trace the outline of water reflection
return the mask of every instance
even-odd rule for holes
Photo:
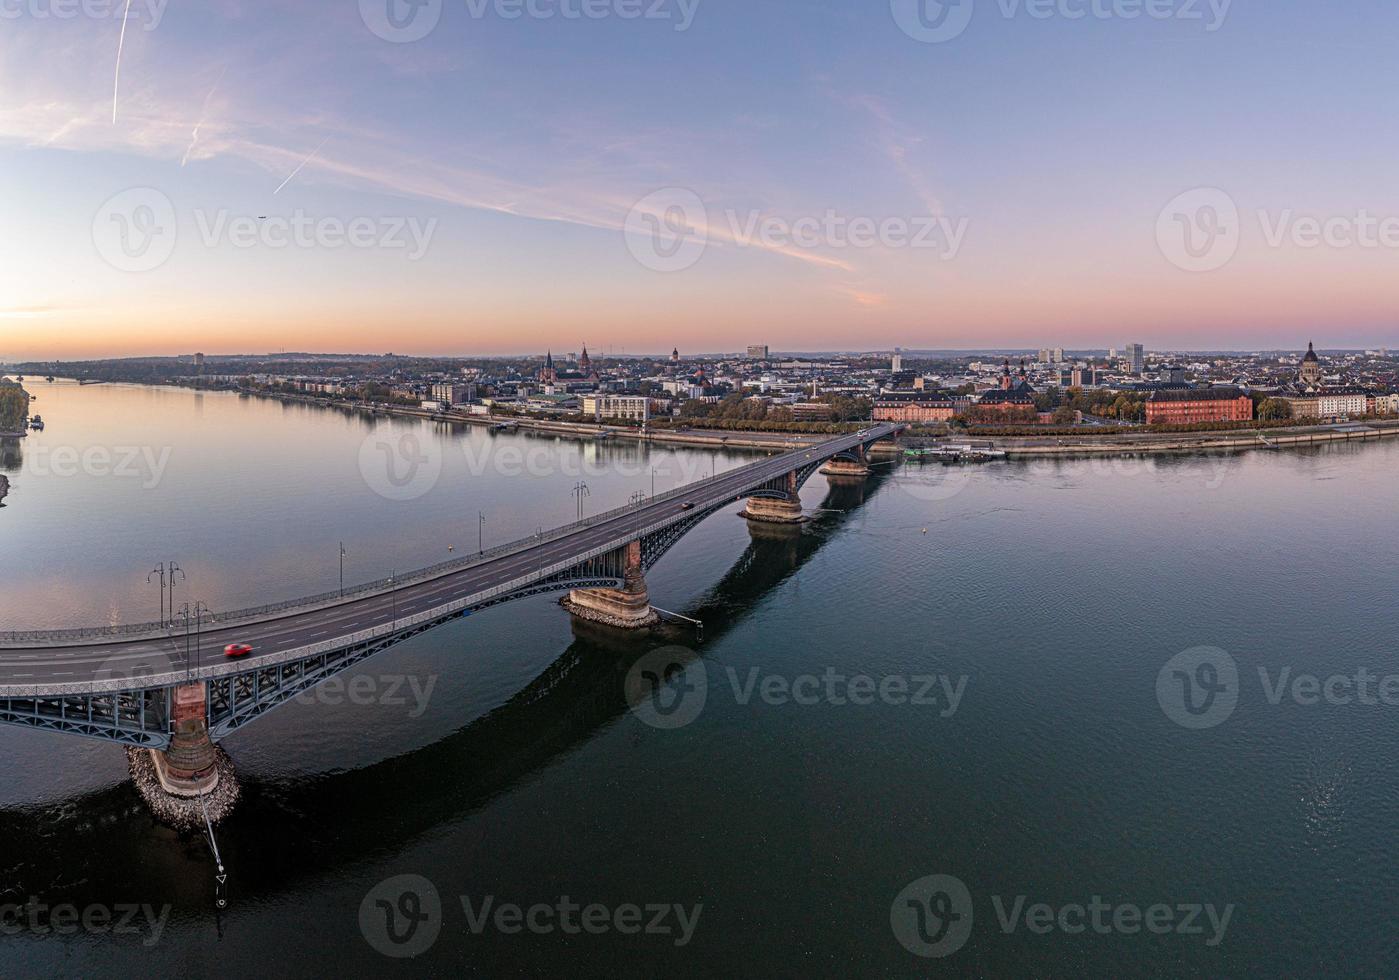
[[[226,864],[238,870],[237,888],[244,896],[275,894],[309,880],[405,850],[413,841],[488,805],[494,799],[583,744],[628,713],[624,681],[637,660],[661,646],[699,646],[690,627],[672,626],[634,636],[575,621],[572,642],[546,669],[504,703],[437,742],[357,769],[286,779],[242,778],[243,800],[218,834]],[[154,823],[128,782],[45,805],[0,809],[0,837],[20,862],[1,880],[0,903],[41,894],[46,902],[109,903],[123,896],[141,896],[141,902],[172,903],[177,917],[201,918],[212,906],[213,890],[207,846],[200,837],[180,837]],[[840,529],[840,512],[854,509],[879,490],[880,476],[863,485],[830,486],[817,519],[804,527],[750,524],[751,543],[723,577],[683,614],[704,623],[706,644],[717,641],[738,625],[763,597],[799,570]]]

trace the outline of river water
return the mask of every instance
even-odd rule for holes
[[[997,464],[975,469],[882,466],[860,487],[808,482],[802,498],[816,518],[802,529],[754,531],[727,510],[692,531],[648,576],[653,603],[704,622],[628,638],[573,624],[551,596],[491,609],[403,644],[228,738],[244,798],[216,836],[229,876],[230,908],[217,913],[209,844],[156,826],[126,780],[124,751],[108,743],[0,726],[0,904],[38,900],[37,914],[0,911],[0,976],[299,972],[643,976],[767,976],[1387,974],[1396,960],[1399,719],[1395,550],[1399,444],[1246,455]],[[224,610],[337,588],[342,540],[347,585],[440,561],[573,520],[580,504],[592,514],[756,457],[453,429],[209,392],[30,382],[48,429],[0,452],[12,489],[0,514],[0,630],[144,621],[159,617],[158,562],[179,563],[175,598]],[[658,700],[636,695],[636,678],[668,666]],[[119,935],[103,925],[102,909],[129,920]],[[75,926],[49,909],[67,904],[86,917]]]

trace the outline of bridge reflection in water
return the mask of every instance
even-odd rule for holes
[[[625,679],[636,662],[661,647],[684,645],[691,639],[686,627],[664,627],[648,633],[630,634],[575,620],[573,642],[533,680],[506,701],[435,743],[355,769],[284,780],[241,779],[243,795],[236,815],[222,826],[218,839],[225,858],[237,870],[239,893],[271,897],[296,890],[308,881],[409,849],[414,843],[477,811],[576,749],[628,714]],[[24,856],[12,884],[0,886],[0,903],[38,894],[51,904],[69,902],[81,906],[133,895],[158,905],[167,901],[178,910],[209,908],[213,897],[206,853],[197,839],[171,849],[170,832],[153,824],[130,782],[93,793],[41,805],[0,810],[0,832],[11,853]],[[845,524],[844,516],[878,491],[885,477],[877,474],[854,486],[832,481],[817,518],[803,528],[750,524],[751,543],[724,576],[683,613],[706,624],[706,646],[722,640],[769,593],[798,572]]]
[[[211,793],[221,777],[213,739],[224,737],[324,681],[397,644],[477,610],[543,593],[571,589],[567,607],[575,616],[623,628],[651,626],[655,620],[643,576],[690,530],[737,500],[748,498],[744,514],[755,523],[794,524],[804,520],[799,488],[819,469],[845,474],[853,466],[861,480],[870,472],[863,464],[868,448],[897,434],[896,426],[881,423],[862,431],[810,444],[647,499],[639,495],[632,505],[481,554],[348,591],[219,616],[198,626],[204,644],[216,650],[229,643],[252,645],[255,655],[233,662],[190,661],[189,645],[181,650],[167,623],[97,629],[0,634],[0,722],[148,747],[161,786],[168,793],[187,799]]]

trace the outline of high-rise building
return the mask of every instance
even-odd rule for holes
[[[892,356],[891,373],[898,374],[903,370],[902,354],[896,353]]]
[[[1144,372],[1145,368],[1145,350],[1142,344],[1127,344],[1125,356],[1129,362],[1129,372],[1135,374],[1140,374]]]
[[[766,345],[750,345],[747,349],[747,358],[754,360],[761,360],[765,361],[769,359],[769,347]]]

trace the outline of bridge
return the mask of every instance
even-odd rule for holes
[[[752,463],[627,506],[465,558],[339,592],[224,614],[205,615],[195,622],[137,624],[102,628],[0,633],[0,723],[106,740],[152,750],[164,787],[174,794],[190,796],[205,792],[217,781],[212,744],[331,677],[407,639],[481,609],[533,595],[566,591],[565,608],[580,618],[622,628],[641,628],[655,622],[643,575],[688,532],[717,511],[746,499],[744,515],[752,521],[785,524],[803,520],[799,489],[819,468],[835,475],[861,476],[868,447],[897,434],[898,426],[883,424]],[[254,651],[239,661],[221,656],[224,645],[247,643]]]

